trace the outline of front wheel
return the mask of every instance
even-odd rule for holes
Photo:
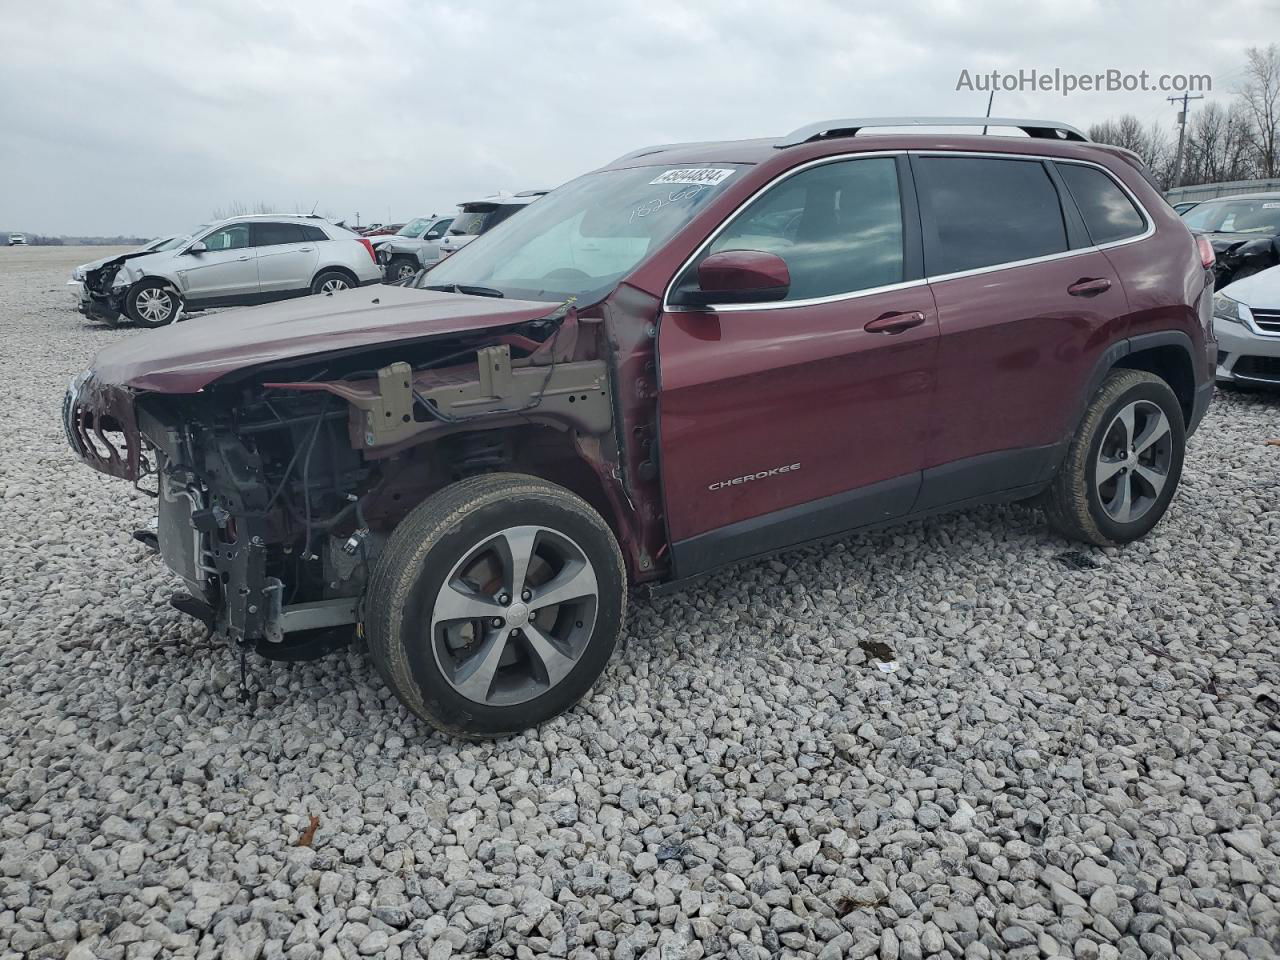
[[[412,257],[401,255],[396,255],[389,260],[386,269],[386,280],[390,283],[402,282],[414,276],[419,268],[417,263]]]
[[[492,474],[465,479],[434,494],[411,512],[395,529],[377,563],[367,591],[365,624],[372,660],[398,697],[415,713],[446,733],[474,739],[509,735],[553,718],[579,701],[601,674],[618,644],[626,598],[626,571],[614,536],[598,513],[570,491],[524,474]]]
[[[1169,385],[1156,375],[1144,371],[1121,369],[1109,374],[1088,407],[1065,459],[1042,500],[1050,526],[1066,537],[1102,546],[1122,545],[1145,536],[1164,515],[1179,483],[1185,450],[1185,428],[1181,406]]]
[[[139,283],[130,290],[125,300],[125,312],[134,324],[145,327],[159,327],[170,323],[177,317],[182,301],[169,285],[159,280],[147,280]]]

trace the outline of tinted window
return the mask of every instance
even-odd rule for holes
[[[309,241],[327,241],[329,238],[322,228],[312,225],[300,225],[299,228],[301,230],[304,240]]]
[[[492,208],[481,210],[464,211],[455,218],[448,232],[452,235],[478,235],[482,232],[487,220],[492,212]]]
[[[262,222],[255,224],[255,246],[268,246],[297,243],[303,242],[304,238],[301,227],[295,224],[285,223]]]
[[[249,237],[250,231],[250,225],[246,223],[241,223],[227,226],[210,234],[202,240],[210,251],[246,248],[250,245]]]
[[[961,157],[924,157],[912,159],[923,209],[932,212],[932,229],[926,228],[926,267],[929,275],[941,275],[1064,252],[1067,248],[1066,231],[1057,191],[1041,162]]]
[[[1085,221],[1086,226],[1095,244],[1102,244],[1138,235],[1146,229],[1145,221],[1130,199],[1109,176],[1096,168],[1076,164],[1060,163],[1056,165]]]
[[[444,235],[452,223],[452,218],[437,221],[437,223],[426,235],[425,239],[429,240],[436,239]]]
[[[899,282],[903,279],[903,228],[895,161],[890,156],[838,162],[816,166],[783,181],[750,204],[713,242],[708,253],[726,250],[760,250],[776,254],[786,261],[792,278],[787,300],[832,296]]]

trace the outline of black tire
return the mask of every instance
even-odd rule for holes
[[[398,524],[374,567],[366,598],[364,625],[372,660],[389,686],[409,709],[445,733],[470,740],[511,735],[555,717],[579,701],[599,677],[617,647],[624,616],[627,581],[622,557],[614,536],[599,514],[574,493],[529,475],[507,473],[471,477],[448,486],[425,500]],[[532,657],[532,643],[520,629],[499,630],[488,616],[448,621],[471,635],[459,652],[445,626],[436,624],[437,601],[462,575],[472,557],[490,557],[488,545],[504,540],[504,532],[532,526],[542,528],[531,541],[538,564],[548,545],[571,544],[594,575],[592,599],[570,601],[539,609],[536,595],[531,595],[527,606],[510,596],[511,605],[534,611],[523,628],[544,638],[568,630],[572,664],[555,683],[533,675],[548,661]],[[484,702],[467,696],[455,685],[492,646],[495,637],[509,635],[491,662],[502,664],[489,674]],[[570,569],[567,564],[543,584],[549,590]],[[503,702],[505,684],[524,700]],[[468,584],[484,602],[492,595],[483,588]],[[519,620],[494,617],[505,629]],[[502,577],[488,585],[499,590],[509,580]],[[533,584],[535,563],[529,563],[529,583]],[[445,670],[460,667],[451,677]]]
[[[1091,401],[1055,477],[1041,499],[1050,527],[1070,539],[1101,546],[1119,546],[1145,536],[1162,518],[1177,489],[1185,452],[1185,428],[1182,410],[1176,395],[1164,380],[1143,370],[1112,370]],[[1105,480],[1103,484],[1134,483],[1129,489],[1142,492],[1147,503],[1141,514],[1124,523],[1108,512],[1098,482],[1099,458],[1104,442],[1114,443],[1117,435],[1112,431],[1120,413],[1135,404],[1151,418],[1156,407],[1164,414],[1169,428],[1167,449],[1161,450],[1166,461],[1160,465],[1166,478],[1157,495],[1150,495],[1151,485],[1129,479],[1130,469],[1137,473],[1137,467],[1124,467],[1116,480]]]
[[[351,275],[339,270],[326,270],[319,273],[313,280],[310,288],[312,294],[331,293],[354,288],[358,285]]]
[[[149,328],[161,327],[173,322],[182,306],[182,300],[173,290],[171,285],[159,279],[145,279],[134,285],[127,294],[125,302],[125,311],[130,320],[136,325]]]
[[[416,274],[419,269],[417,261],[411,256],[398,254],[391,257],[385,268],[385,280],[389,283],[395,283],[403,281]]]

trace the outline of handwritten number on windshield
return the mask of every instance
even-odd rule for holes
[[[670,204],[690,200],[707,188],[703,185],[695,185],[672,191],[665,196],[656,197],[641,203],[632,209],[628,222],[632,224],[635,220],[647,217],[658,212]]]

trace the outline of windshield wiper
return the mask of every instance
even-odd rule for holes
[[[504,298],[504,293],[494,288],[476,285],[458,284],[450,284],[428,285],[422,288],[442,292],[449,292],[497,298]]]

